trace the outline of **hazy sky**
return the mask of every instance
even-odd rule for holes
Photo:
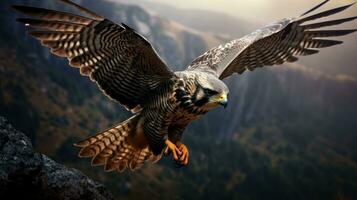
[[[250,20],[254,20],[260,22],[265,21],[269,21],[283,18],[288,17],[292,17],[302,13],[323,1],[324,0],[147,0],[150,1],[159,2],[169,4],[178,7],[185,8],[189,8],[202,9],[221,12],[225,13]],[[327,9],[336,6],[341,6],[354,1],[350,0],[332,0],[322,9]],[[347,15],[353,13],[357,14],[357,6],[354,6],[348,13]]]

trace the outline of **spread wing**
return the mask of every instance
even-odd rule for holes
[[[211,73],[222,79],[227,77],[235,73],[241,74],[247,69],[251,71],[257,68],[265,66],[279,65],[285,62],[294,62],[298,60],[297,56],[304,56],[319,53],[318,49],[340,44],[343,42],[341,41],[325,39],[327,37],[342,36],[356,31],[357,30],[318,30],[321,28],[336,25],[356,19],[357,17],[353,17],[329,21],[304,24],[307,22],[326,17],[344,10],[351,6],[352,4],[325,11],[308,17],[302,17],[312,12],[329,1],[327,0],[297,18],[288,19],[284,19],[266,26],[240,39],[234,40],[210,50],[197,58],[188,66],[187,70],[198,70]]]
[[[71,66],[79,68],[81,74],[87,76],[98,85],[105,94],[117,101],[132,111],[142,107],[148,94],[156,87],[174,75],[167,67],[166,64],[162,61],[148,41],[129,27],[124,24],[118,25],[98,15],[67,0],[60,0],[66,3],[77,8],[84,14],[88,15],[89,17],[80,16],[75,14],[40,8],[24,6],[12,6],[18,11],[32,18],[18,18],[17,20],[30,27],[28,34],[41,41],[42,45],[50,48],[53,54],[63,57],[67,57]]]

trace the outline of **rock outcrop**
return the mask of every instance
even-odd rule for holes
[[[109,191],[101,184],[87,177],[79,171],[75,169],[66,167],[57,163],[45,155],[35,152],[29,138],[22,133],[13,128],[4,118],[0,117],[0,195],[1,199],[33,199],[40,200],[44,199],[59,200],[61,199],[102,200],[114,199]]]

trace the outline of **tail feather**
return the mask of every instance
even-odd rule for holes
[[[137,115],[123,122],[118,125],[111,128],[96,135],[79,142],[74,145],[81,148],[79,155],[81,157],[93,157],[92,162],[92,166],[97,166],[104,165],[104,171],[112,171],[116,170],[120,172],[127,168],[133,170],[140,168],[146,161],[155,162],[159,160],[161,156],[159,155],[154,155],[145,139],[142,131],[137,130],[141,128],[138,125],[140,117],[141,116]],[[140,146],[135,142],[140,141]]]

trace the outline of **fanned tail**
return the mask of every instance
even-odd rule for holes
[[[111,171],[116,170],[120,172],[124,171],[126,168],[133,170],[140,168],[146,160],[153,162],[158,161],[161,157],[161,155],[154,155],[150,148],[139,124],[140,119],[140,115],[136,115],[121,123],[113,127],[94,136],[88,138],[75,144],[75,146],[82,148],[78,155],[81,157],[93,157],[92,162],[92,166],[97,166],[104,165],[105,171]]]

